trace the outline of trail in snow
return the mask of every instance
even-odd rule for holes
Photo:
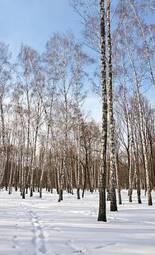
[[[29,208],[25,206],[27,205],[23,203],[21,203],[22,206],[25,211],[29,217],[32,224],[32,226],[34,237],[32,241],[34,243],[35,249],[35,255],[41,255],[45,254],[46,255],[47,253],[45,245],[45,239],[43,229],[41,225],[38,217],[36,213],[36,212],[33,211],[28,209]]]
[[[133,203],[128,203],[127,191],[122,191],[123,199],[123,205],[119,207],[119,211],[114,213],[110,212],[108,204],[108,223],[97,222],[98,202],[98,193],[91,194],[86,192],[85,199],[77,200],[75,196],[65,194],[63,202],[57,203],[57,194],[50,194],[44,191],[43,195],[43,199],[39,199],[38,194],[35,192],[33,199],[27,196],[26,200],[22,200],[18,192],[14,192],[11,196],[4,191],[0,191],[0,255],[80,255],[119,255],[155,255],[155,206],[149,208],[144,193],[142,198],[143,204],[137,204],[136,191],[134,195]],[[155,205],[155,193],[153,192],[153,200]]]

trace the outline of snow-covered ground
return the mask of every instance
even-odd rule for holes
[[[128,203],[127,191],[122,191],[123,199],[123,205],[119,206],[119,211],[115,213],[110,213],[108,207],[108,223],[97,222],[98,202],[98,193],[91,194],[87,192],[84,199],[77,200],[76,196],[65,194],[63,202],[57,203],[57,195],[44,192],[43,199],[39,199],[37,192],[33,198],[28,198],[24,201],[19,197],[19,193],[14,192],[11,196],[4,191],[0,191],[0,255],[67,255],[74,254],[97,255],[155,255],[155,206],[151,207],[147,207],[146,199],[143,194],[143,205],[137,205],[136,194],[132,204]],[[155,191],[153,194],[155,204]]]

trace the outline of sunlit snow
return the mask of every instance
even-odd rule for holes
[[[151,207],[147,207],[146,197],[142,196],[143,204],[138,206],[135,191],[132,205],[128,201],[127,191],[123,191],[123,205],[119,206],[119,211],[114,213],[108,211],[108,223],[97,222],[98,200],[98,193],[92,193],[86,192],[85,198],[77,200],[75,195],[64,194],[64,201],[60,203],[57,202],[58,197],[56,193],[51,194],[44,191],[43,195],[43,199],[39,199],[39,196],[36,192],[33,198],[27,196],[26,200],[22,200],[18,192],[14,192],[11,196],[5,191],[0,191],[0,255],[66,255],[75,254],[98,255],[114,255],[118,254],[125,255],[155,255],[155,206]],[[155,204],[155,191],[153,194]]]

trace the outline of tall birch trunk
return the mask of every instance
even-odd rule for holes
[[[110,15],[111,1],[109,0],[106,1],[107,5],[107,59],[108,63],[107,72],[108,70],[107,77],[107,92],[108,112],[108,121],[109,137],[109,141],[110,161],[110,210],[113,211],[117,211],[116,191],[115,190],[116,186],[116,182],[115,153],[115,130],[113,112],[113,98],[112,79],[112,52],[111,33],[111,26]]]
[[[100,75],[102,94],[102,124],[101,145],[101,165],[100,169],[99,190],[99,204],[98,221],[107,221],[106,216],[106,179],[107,167],[106,163],[107,145],[107,98],[106,77],[106,50],[105,29],[105,2],[104,0],[100,0],[100,69]]]

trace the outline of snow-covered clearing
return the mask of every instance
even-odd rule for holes
[[[146,199],[143,194],[143,205],[138,205],[135,196],[133,203],[129,205],[127,198],[127,191],[123,191],[123,205],[119,206],[119,211],[116,213],[110,213],[108,207],[108,223],[97,222],[98,200],[98,193],[91,194],[87,192],[84,199],[77,200],[76,196],[65,194],[63,202],[59,203],[57,201],[58,198],[56,194],[43,193],[43,199],[39,199],[37,192],[32,199],[27,196],[26,201],[19,198],[19,193],[14,192],[11,196],[4,191],[0,191],[0,255],[67,255],[74,254],[97,255],[114,255],[118,254],[125,255],[155,255],[155,206],[151,207],[147,207]],[[153,192],[153,199],[155,204],[155,192]]]

